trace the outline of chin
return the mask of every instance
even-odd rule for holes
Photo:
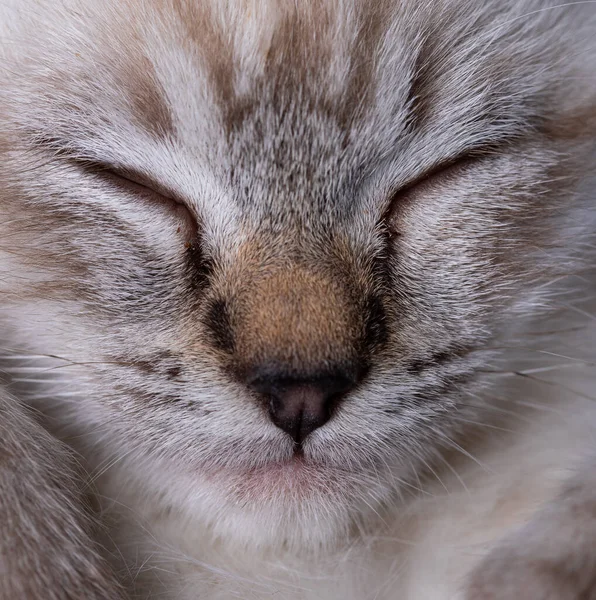
[[[177,506],[179,514],[185,515],[182,520],[189,528],[200,529],[214,541],[236,549],[244,548],[282,550],[297,554],[314,554],[337,546],[350,537],[350,532],[357,527],[360,531],[374,523],[394,497],[394,492],[379,474],[360,473],[318,463],[303,454],[297,454],[292,457],[255,468],[227,467],[216,470],[204,468],[184,475],[172,475],[171,479],[157,495],[167,506]]]

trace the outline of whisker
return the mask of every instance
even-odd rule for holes
[[[438,437],[440,439],[449,447],[452,448],[468,458],[478,465],[481,469],[488,473],[494,472],[487,466],[483,464],[475,457],[451,438],[447,436],[440,430],[433,429],[433,431]]]
[[[456,416],[452,417],[453,421],[469,424],[480,427],[482,427],[508,433],[516,433],[512,430],[508,429],[497,426],[492,424],[481,422],[475,421],[470,419],[466,419]]]
[[[426,468],[436,479],[449,495],[450,491],[437,473],[423,457],[419,456],[418,458],[421,462]]]
[[[552,387],[556,387],[562,389],[571,393],[579,397],[585,398],[585,399],[596,402],[596,398],[594,398],[578,391],[558,383],[548,381],[526,374],[522,372],[515,372],[516,375],[527,378],[532,380]]]
[[[519,413],[519,411],[509,410],[496,406],[492,403],[487,403],[486,400],[489,400],[499,402],[506,402],[506,400],[489,396],[482,395],[477,404],[463,404],[458,405],[468,408],[472,408],[476,410],[488,411],[505,415],[527,423],[532,423],[532,420]]]
[[[469,495],[470,491],[461,477],[454,467],[451,465],[441,453],[437,453],[436,457],[446,466],[459,482],[462,486],[466,493]]]

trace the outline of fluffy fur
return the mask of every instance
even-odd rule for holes
[[[9,525],[2,538],[0,597],[11,598],[31,580],[30,598],[83,597],[78,590],[116,599],[120,583],[132,596],[212,600],[236,598],[436,600],[595,597],[594,531],[594,319],[590,304],[596,119],[596,4],[490,0],[264,2],[204,0],[131,1],[28,0],[3,5],[3,66],[0,72],[0,361],[8,394],[1,424],[16,441],[0,447],[3,516]],[[331,420],[305,438],[297,460],[293,440],[270,421],[263,398],[250,388],[250,373],[270,364],[302,377],[336,367],[357,373],[358,385],[335,407]],[[89,477],[78,474],[69,451],[73,450]],[[77,498],[88,492],[95,510]]]

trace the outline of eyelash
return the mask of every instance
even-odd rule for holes
[[[444,178],[454,171],[464,170],[474,164],[486,159],[490,155],[494,155],[494,149],[483,148],[467,152],[457,157],[446,162],[441,163],[425,172],[420,176],[405,185],[401,187],[390,195],[390,200],[381,220],[381,224],[387,229],[390,238],[394,238],[400,236],[400,232],[391,227],[391,222],[399,210],[399,206],[416,190],[436,179]]]
[[[177,212],[182,222],[186,223],[184,236],[186,239],[185,248],[195,247],[199,229],[198,220],[186,204],[177,199],[174,195],[154,181],[148,180],[145,176],[116,169],[112,166],[100,163],[78,162],[86,170],[106,179],[110,179],[112,184],[124,188],[130,193],[146,195],[166,208]],[[399,209],[399,205],[415,190],[436,178],[444,176],[454,169],[464,169],[471,164],[482,160],[495,153],[495,149],[485,147],[470,151],[430,169],[426,172],[390,195],[390,201],[380,221],[381,226],[386,230],[389,241],[399,237],[400,233],[392,224]],[[182,233],[183,226],[179,225],[176,233]]]
[[[183,202],[178,199],[171,193],[156,182],[148,180],[143,176],[128,171],[124,172],[109,166],[98,163],[84,163],[84,169],[110,182],[110,184],[136,196],[144,196],[153,203],[161,206],[166,210],[174,212],[181,222],[176,232],[184,235],[186,248],[194,243],[198,235],[198,220],[192,210]]]
[[[475,151],[466,153],[441,163],[436,166],[431,168],[396,192],[397,195],[410,191],[422,184],[433,179],[448,173],[455,169],[463,169],[488,157],[488,153],[484,151]]]
[[[136,188],[136,192],[149,193],[169,201],[178,202],[174,196],[155,182],[141,175],[128,170],[122,170],[109,166],[103,165],[100,163],[84,164],[84,167],[87,171],[91,171],[96,175],[112,181],[115,185],[119,185],[123,187]]]

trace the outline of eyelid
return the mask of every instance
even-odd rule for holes
[[[447,177],[450,171],[457,169],[464,169],[473,164],[495,155],[496,151],[494,147],[486,146],[466,151],[450,159],[444,160],[431,167],[418,176],[406,183],[390,194],[388,204],[382,216],[380,223],[385,226],[388,226],[393,215],[399,207],[399,201],[404,199],[418,188],[423,186],[434,179],[443,176]]]
[[[420,175],[414,178],[401,187],[392,196],[397,195],[410,190],[424,182],[444,173],[455,167],[465,167],[495,154],[494,148],[491,152],[488,148],[480,148],[475,150],[469,150],[465,152],[437,163],[426,170]]]
[[[483,160],[495,155],[495,149],[486,147],[470,150],[450,158],[443,160],[430,167],[421,174],[407,182],[394,192],[390,194],[391,199],[406,193],[423,183],[432,179],[455,168],[465,168],[465,167]]]
[[[114,186],[126,187],[129,193],[149,197],[153,203],[157,202],[176,214],[185,223],[183,231],[190,245],[197,238],[199,227],[199,220],[192,208],[177,195],[154,179],[144,173],[128,168],[122,168],[100,163],[85,163],[84,167],[102,177],[111,179]]]
[[[173,192],[161,183],[145,173],[126,167],[126,168],[109,165],[100,164],[91,165],[92,169],[106,176],[111,176],[133,185],[143,188],[147,191],[157,194],[165,199],[184,205],[186,204]]]

